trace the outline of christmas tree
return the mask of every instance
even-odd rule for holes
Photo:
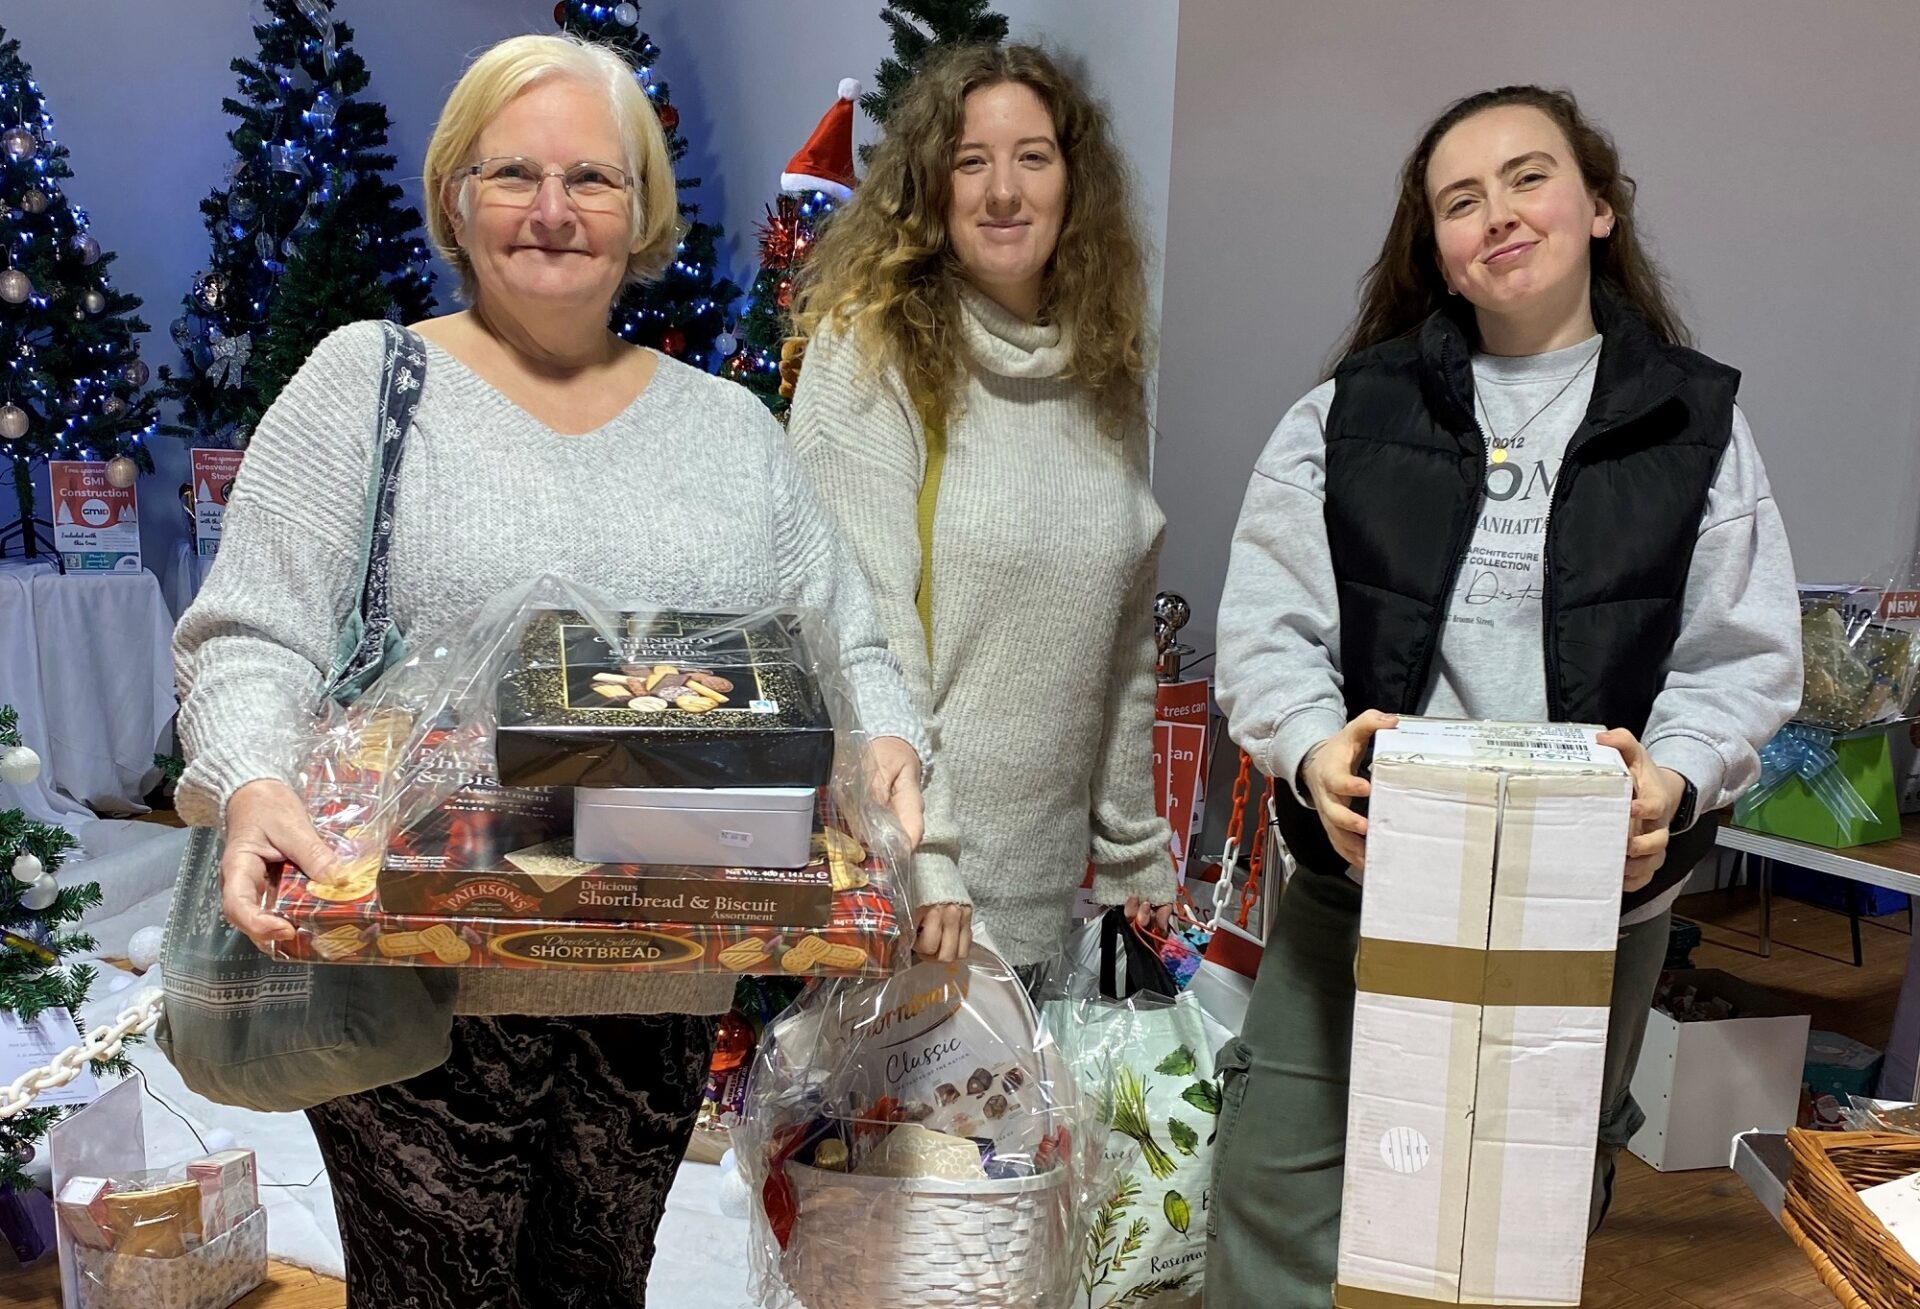
[[[997,44],[1006,38],[1009,28],[1007,18],[989,10],[987,0],[891,0],[880,15],[889,29],[894,55],[882,63],[876,73],[876,88],[860,98],[859,104],[876,123],[884,127],[897,98],[924,65],[931,54],[944,47],[973,43]],[[862,148],[861,159],[866,162],[872,146]]]
[[[201,202],[211,243],[211,265],[198,275],[171,332],[186,361],[181,371],[161,370],[167,394],[180,404],[179,422],[163,430],[204,444],[242,446],[289,376],[328,333],[349,322],[373,316],[413,321],[432,314],[431,275],[419,212],[403,204],[402,191],[385,177],[397,161],[384,151],[390,123],[384,105],[358,97],[370,80],[364,61],[351,48],[352,30],[332,18],[333,0],[255,0],[257,59],[232,61],[242,98],[223,99],[223,107],[238,123],[227,135],[235,155],[226,184]]]
[[[142,440],[154,430],[154,395],[143,391],[149,372],[138,356],[136,337],[148,327],[133,314],[141,300],[112,288],[108,270],[114,258],[89,231],[86,212],[75,206],[61,183],[72,176],[66,149],[56,141],[42,92],[20,54],[19,42],[0,29],[0,449],[11,462],[20,522],[0,535],[0,551],[17,535],[27,556],[38,554],[31,470],[34,461],[48,459],[108,459],[113,484],[126,487],[153,464]]]
[[[820,226],[839,204],[850,198],[854,182],[852,142],[852,105],[859,93],[859,83],[850,77],[839,84],[839,96],[800,151],[792,157],[781,177],[781,193],[759,229],[760,270],[749,292],[748,307],[740,325],[740,347],[725,363],[722,374],[752,389],[776,416],[784,419],[793,391],[804,343],[795,339],[790,310],[797,274],[807,258]]]
[[[680,213],[687,226],[674,261],[657,282],[631,285],[614,306],[609,326],[628,342],[653,348],[709,371],[733,352],[733,341],[723,338],[728,311],[741,292],[733,282],[717,276],[716,247],[723,234],[720,226],[699,220],[697,205],[685,197],[699,185],[699,177],[682,177],[676,181],[681,194]],[[638,26],[639,10],[633,3],[602,4],[589,0],[558,0],[553,17],[567,33],[615,48],[632,66],[657,111],[672,161],[677,165],[687,151],[687,141],[678,131],[679,113],[670,100],[667,82],[653,78],[651,69],[659,50]]]
[[[63,957],[93,949],[94,939],[69,927],[103,900],[98,884],[61,887],[55,875],[76,841],[62,828],[28,820],[19,808],[0,811],[0,872],[0,1007],[28,1024],[53,1007],[76,1011],[86,998],[96,973],[85,965],[62,966]],[[24,1170],[45,1132],[65,1111],[54,1107],[35,1107],[0,1122],[0,1193],[26,1191],[31,1185]],[[0,782],[19,785],[35,780],[41,761],[20,740],[16,710],[0,706]],[[131,1071],[125,1055],[92,1064],[96,1075]]]

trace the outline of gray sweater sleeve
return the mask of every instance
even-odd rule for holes
[[[1094,869],[1091,889],[1096,903],[1115,905],[1135,894],[1153,903],[1171,903],[1178,889],[1170,848],[1171,830],[1155,806],[1151,747],[1157,700],[1156,651],[1152,613],[1164,524],[1126,592],[1109,667],[1105,728],[1092,782],[1090,817],[1090,856]],[[1146,436],[1143,430],[1130,438],[1132,458],[1142,477],[1146,477]]]
[[[922,439],[910,404],[895,379],[864,370],[859,352],[845,335],[823,326],[811,339],[789,420],[789,431],[798,459],[836,518],[872,590],[873,608],[899,663],[936,755],[926,773],[924,836],[913,858],[913,901],[917,905],[972,902],[958,868],[959,841],[950,787],[937,758],[942,729],[933,710],[931,670],[924,630],[916,604],[921,569],[918,506],[924,462]]]
[[[1232,540],[1217,626],[1216,694],[1228,719],[1230,735],[1266,774],[1291,785],[1301,761],[1311,747],[1341,729],[1347,720],[1341,688],[1337,592],[1325,526],[1325,422],[1335,385],[1328,381],[1308,394],[1285,414],[1256,464]]]
[[[790,595],[800,604],[830,617],[839,636],[842,665],[856,704],[862,728],[870,739],[889,735],[908,741],[919,755],[923,772],[932,752],[897,659],[877,619],[868,582],[778,425],[757,401],[751,403],[751,420],[767,429],[775,500],[779,515],[777,550]]]
[[[271,778],[291,781],[294,755],[333,659],[338,632],[362,581],[361,531],[371,464],[382,346],[378,324],[360,323],[339,329],[320,344],[275,400],[253,435],[226,514],[220,552],[200,592],[177,626],[173,642],[177,685],[182,701],[177,725],[187,763],[176,799],[181,818],[195,826],[220,826],[231,794],[249,781]]]
[[[1758,751],[1798,709],[1802,686],[1799,614],[1793,563],[1783,524],[1746,417],[1736,408],[1732,438],[1712,486],[1690,570],[1680,630],[1643,737],[1652,760],[1691,779],[1699,792],[1699,812],[1730,806],[1759,776]]]

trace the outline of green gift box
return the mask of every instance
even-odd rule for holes
[[[1882,726],[1831,737],[1828,747],[1835,758],[1812,783],[1796,772],[1759,798],[1743,802],[1735,809],[1735,826],[1831,848],[1841,848],[1893,839],[1901,835],[1901,819],[1886,727]],[[1830,797],[1849,788],[1871,814],[1850,803],[1836,806]]]

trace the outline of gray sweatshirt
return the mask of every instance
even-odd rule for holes
[[[745,390],[663,356],[651,384],[622,414],[591,433],[562,436],[539,421],[431,342],[427,374],[400,473],[389,580],[393,612],[412,649],[425,648],[458,628],[483,601],[541,574],[555,573],[615,596],[692,609],[801,605],[817,610],[838,626],[847,674],[867,733],[907,738],[927,758],[924,732],[873,613],[867,585],[776,424]],[[358,547],[372,453],[383,339],[377,323],[342,327],[319,345],[262,418],[234,491],[218,561],[174,635],[186,764],[177,806],[193,825],[218,826],[231,793],[252,779],[291,779],[292,746],[331,659],[342,617],[353,608],[365,564]],[[474,969],[462,974],[460,1013],[572,1014],[724,1011],[734,990],[733,977]]]
[[[1729,806],[1759,775],[1757,752],[1798,707],[1801,685],[1799,626],[1793,567],[1786,535],[1746,418],[1735,408],[1732,438],[1708,495],[1684,602],[1681,628],[1643,737],[1652,759],[1695,783],[1701,812]],[[1327,381],[1287,412],[1256,465],[1235,533],[1218,623],[1217,686],[1233,737],[1269,775],[1292,781],[1307,750],[1344,726],[1337,599],[1325,528],[1325,421],[1337,384]],[[1541,632],[1546,505],[1565,450],[1589,404],[1600,337],[1566,349],[1524,358],[1474,356],[1476,408],[1490,447],[1485,499],[1452,599],[1423,713],[1431,716],[1541,720],[1548,714]],[[1635,922],[1658,915],[1679,894],[1678,889],[1632,914]]]

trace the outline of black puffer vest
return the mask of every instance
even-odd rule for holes
[[[1694,547],[1712,482],[1730,437],[1739,373],[1690,350],[1661,344],[1638,313],[1596,295],[1593,310],[1604,340],[1587,415],[1571,439],[1549,505],[1546,540],[1543,649],[1550,718],[1643,731],[1677,636]],[[1415,334],[1358,353],[1340,364],[1326,431],[1326,527],[1338,588],[1342,669],[1348,716],[1373,708],[1415,714],[1426,698],[1455,580],[1471,541],[1484,494],[1487,446],[1474,414],[1470,341],[1458,322],[1438,312]],[[1315,814],[1281,788],[1280,831],[1302,866],[1324,874],[1343,871]],[[1626,898],[1630,910],[1677,883],[1711,849],[1718,817],[1704,815],[1692,830],[1674,838],[1665,865],[1646,888]]]

